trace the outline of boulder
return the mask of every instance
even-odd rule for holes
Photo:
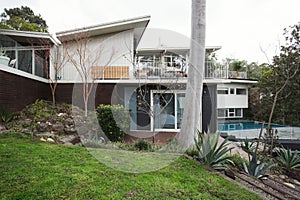
[[[57,122],[52,125],[52,130],[59,133],[64,131],[64,126],[62,122],[57,121]]]
[[[71,134],[73,135],[67,135],[59,137],[59,141],[65,144],[70,144],[74,145],[78,143],[81,143],[81,141],[80,137],[76,134]]]

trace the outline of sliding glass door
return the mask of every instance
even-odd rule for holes
[[[184,103],[185,94],[183,92],[179,91],[162,91],[164,92],[158,91],[152,91],[151,93],[152,107],[153,111],[153,115],[151,119],[152,125],[151,129],[160,130],[173,130],[178,131],[178,129],[180,129],[183,115]]]

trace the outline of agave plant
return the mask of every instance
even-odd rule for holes
[[[7,124],[13,120],[15,116],[16,115],[12,112],[6,109],[0,109],[0,121],[2,121],[3,122],[6,129],[7,129]]]
[[[253,152],[252,157],[248,165],[247,165],[243,159],[242,160],[244,171],[248,174],[255,177],[260,178],[264,177],[267,170],[271,169],[272,167],[276,165],[275,163],[271,163],[267,164],[259,161],[258,159],[257,161],[257,156],[255,152],[254,154]]]
[[[287,171],[300,169],[300,157],[297,151],[293,152],[289,149],[279,148],[281,149],[276,150],[276,151],[278,155],[277,159],[276,159],[281,167],[282,167]]]
[[[232,163],[229,156],[226,156],[228,152],[234,148],[232,147],[226,147],[229,145],[228,140],[229,139],[225,139],[222,143],[218,145],[218,140],[220,136],[220,133],[216,133],[212,138],[210,133],[202,133],[198,131],[198,141],[196,138],[194,139],[197,152],[197,154],[196,158],[201,162],[215,169],[219,170],[223,170],[227,168],[227,164]]]

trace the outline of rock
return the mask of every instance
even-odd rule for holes
[[[74,146],[82,146],[82,144],[81,143],[78,143],[74,144]]]
[[[47,142],[55,143],[55,141],[51,138],[47,138]]]
[[[37,124],[37,128],[39,132],[49,132],[51,129],[50,125],[49,127],[47,123],[42,122],[38,122]]]
[[[68,114],[64,113],[60,113],[56,115],[59,117],[66,116]]]
[[[25,128],[20,131],[22,133],[28,134],[32,134],[32,131],[29,129]]]
[[[64,126],[62,122],[57,122],[52,125],[52,130],[59,133],[59,132],[63,132],[64,130]]]
[[[81,143],[81,139],[80,138],[77,134],[75,134],[71,135],[62,136],[58,139],[63,143],[65,144],[69,144],[69,143],[73,145],[78,144],[76,143]]]
[[[56,136],[52,133],[50,132],[46,132],[42,133],[36,134],[36,136],[41,137],[49,138],[52,137],[52,138]]]
[[[283,184],[291,188],[295,189],[295,186],[294,185],[290,183],[284,182]]]
[[[47,120],[46,125],[51,126],[52,126],[52,123],[48,121]]]
[[[279,178],[284,180],[285,178],[286,180],[286,176],[284,175],[279,175]]]
[[[300,186],[300,182],[298,180],[294,179],[293,183],[294,181],[294,185],[295,184],[299,186]]]
[[[76,129],[72,127],[67,127],[69,128],[64,128],[64,132],[67,134],[73,134],[77,133],[77,130]]]
[[[64,126],[67,127],[65,126],[70,126],[74,125],[74,120],[70,118],[66,118],[63,122]]]

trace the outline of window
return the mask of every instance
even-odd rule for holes
[[[218,109],[218,118],[242,118],[243,116],[243,112],[241,108],[228,108],[226,109]]]
[[[230,88],[230,94],[235,94],[235,89],[234,88]]]
[[[6,65],[31,74],[35,75],[40,77],[47,78],[49,67],[49,48],[38,47],[40,44],[25,42],[16,41],[6,36],[0,35],[0,47],[4,48],[5,52],[5,57],[7,57],[7,62],[0,64]]]
[[[247,94],[247,90],[244,88],[237,88],[236,90],[236,94],[239,95],[246,95]]]
[[[228,113],[227,109],[218,109],[218,118],[226,118],[227,117],[227,113]]]
[[[235,116],[238,117],[242,117],[242,109],[240,108],[236,108],[235,111]]]
[[[228,88],[221,88],[217,90],[217,94],[228,94]]]
[[[22,51],[18,51],[18,69],[23,71],[25,72],[32,73],[32,51],[30,50],[20,50]]]
[[[48,56],[49,55],[49,51],[47,50],[36,50],[35,53],[35,75],[45,78],[47,78],[47,77],[49,73],[48,65],[49,61]]]

